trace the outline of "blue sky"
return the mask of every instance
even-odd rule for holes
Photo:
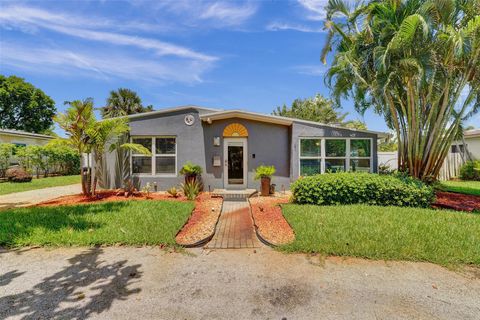
[[[125,87],[135,90],[141,97],[145,105],[152,104],[156,109],[187,104],[224,108],[234,108],[269,113],[277,106],[320,93],[328,97],[330,92],[323,82],[323,74],[328,67],[321,64],[319,57],[325,38],[323,26],[325,0],[278,1],[130,1],[0,1],[0,73],[7,75],[18,75],[42,89],[56,101],[58,110],[64,110],[63,101],[93,97],[97,107],[103,106],[110,90]],[[371,130],[387,130],[383,118],[367,112],[364,119]],[[346,101],[343,107],[349,114],[348,119],[363,119],[353,110],[351,102]]]

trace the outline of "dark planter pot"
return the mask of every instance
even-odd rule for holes
[[[262,177],[261,180],[261,195],[264,196],[269,196],[270,192],[270,186],[271,178],[269,177]]]
[[[197,177],[197,175],[195,174],[186,174],[185,177],[185,183],[192,183],[196,181]]]

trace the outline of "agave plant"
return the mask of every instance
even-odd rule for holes
[[[346,1],[330,0],[326,8],[327,12],[326,28],[330,32],[322,53],[322,62],[326,61],[327,54],[335,47],[336,52],[333,62],[326,76],[326,80],[338,104],[343,97],[350,96],[354,98],[356,108],[360,113],[371,108],[385,117],[387,124],[396,131],[398,139],[398,160],[400,169],[415,177],[428,181],[436,178],[452,143],[462,131],[462,124],[480,109],[480,0],[374,0],[357,2],[356,7],[349,7]]]

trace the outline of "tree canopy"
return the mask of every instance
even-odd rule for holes
[[[100,110],[103,118],[109,118],[122,116],[146,112],[153,111],[153,106],[150,105],[145,107],[142,104],[142,100],[135,91],[125,88],[120,88],[117,90],[111,91],[109,97],[107,98],[107,102],[106,106],[102,107]]]
[[[334,100],[338,105],[342,97],[353,97],[357,111],[362,112],[370,108],[384,116],[388,126],[394,129],[398,138],[399,168],[413,176],[428,181],[437,177],[452,142],[462,131],[462,124],[480,109],[480,0],[373,0],[358,2],[355,7],[350,8],[347,2],[340,0],[330,0],[327,6],[327,18],[325,25],[329,32],[322,54],[323,62],[330,50],[335,49],[335,56],[325,79],[332,90]]]
[[[41,90],[37,88],[23,79],[15,76],[6,77],[0,74],[0,128],[7,129],[13,129],[36,133],[42,133],[49,130],[53,124],[53,118],[56,112],[55,102]]]

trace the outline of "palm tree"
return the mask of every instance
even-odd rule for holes
[[[104,156],[106,151],[113,151],[118,148],[125,150],[134,150],[138,153],[150,155],[151,151],[139,144],[127,143],[118,143],[129,133],[128,118],[122,118],[108,119],[101,121],[97,121],[94,115],[93,98],[88,98],[82,101],[78,100],[64,102],[70,107],[63,113],[59,113],[54,119],[66,133],[68,138],[63,141],[74,148],[80,155],[87,154],[86,172],[82,172],[82,191],[85,196],[93,196],[96,192],[96,187],[100,179],[104,170]],[[92,174],[92,164],[89,159],[92,154],[94,158],[94,165]]]
[[[356,7],[351,8],[341,0],[330,0],[327,6],[327,18],[325,25],[329,32],[327,42],[322,52],[323,63],[334,46],[337,53],[325,78],[338,104],[343,96],[353,96],[357,111],[363,112],[370,108],[384,116],[388,125],[395,130],[398,138],[399,168],[420,179],[428,181],[436,178],[453,141],[461,130],[461,124],[480,109],[480,0],[391,0],[358,2]]]
[[[107,99],[107,105],[100,109],[103,118],[110,118],[152,111],[153,107],[150,105],[146,107],[143,106],[141,99],[135,91],[125,88],[119,88],[118,90],[110,92],[110,95]]]

